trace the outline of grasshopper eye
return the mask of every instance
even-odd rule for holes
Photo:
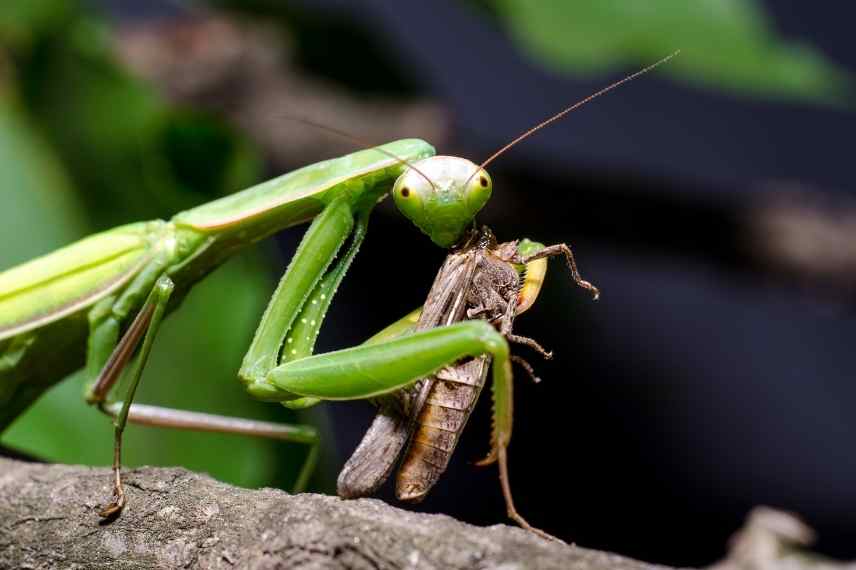
[[[474,216],[486,203],[490,197],[492,192],[492,182],[490,177],[485,170],[481,170],[472,176],[465,190],[465,195],[468,211]]]

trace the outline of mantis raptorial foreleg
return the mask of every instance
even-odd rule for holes
[[[271,370],[266,381],[267,387],[253,394],[264,399],[276,399],[275,392],[281,390],[304,397],[331,400],[365,399],[394,392],[465,357],[489,354],[493,357],[494,426],[492,455],[499,459],[500,477],[509,516],[522,526],[549,538],[547,534],[529,525],[516,510],[510,490],[506,450],[511,437],[512,419],[512,378],[508,345],[504,337],[491,325],[483,321],[466,321],[373,343],[287,362]],[[408,325],[406,318],[383,332]]]
[[[311,355],[322,323],[334,295],[358,251],[365,237],[368,223],[369,210],[358,214],[348,250],[342,258],[324,276],[306,300],[292,327],[287,336],[281,357],[281,362],[286,362],[306,357]],[[305,397],[282,402],[289,409],[301,409],[320,403],[320,398]]]
[[[252,342],[244,358],[239,375],[251,391],[255,385],[256,390],[265,389],[263,381],[269,371],[279,365],[282,352],[286,349],[290,354],[299,347],[305,350],[307,336],[313,337],[321,326],[321,319],[316,319],[314,324],[307,319],[305,333],[301,338],[288,337],[298,319],[303,319],[300,314],[307,300],[324,276],[354,226],[354,212],[346,200],[336,198],[313,221],[303,238],[263,315]],[[292,343],[287,343],[287,337],[292,338]],[[314,338],[308,345],[310,351]],[[297,343],[294,347],[285,346]],[[324,310],[318,317],[323,317]],[[279,400],[293,399],[286,397]]]

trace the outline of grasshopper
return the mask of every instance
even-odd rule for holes
[[[490,354],[461,359],[397,392],[378,398],[378,414],[363,439],[341,472],[338,481],[338,494],[348,499],[373,494],[388,477],[403,452],[396,482],[396,494],[399,500],[417,502],[424,498],[445,470],[462,432],[483,388],[491,362]],[[546,272],[546,258],[563,255],[577,284],[599,296],[597,288],[581,278],[569,246],[562,244],[547,247],[527,239],[498,244],[491,230],[484,228],[472,230],[449,254],[437,275],[424,305],[403,319],[403,323],[388,328],[368,340],[366,344],[381,342],[410,332],[427,330],[471,319],[481,319],[493,325],[508,342],[529,346],[548,359],[553,356],[532,339],[511,333],[514,319],[533,305],[540,291]],[[494,426],[491,451],[478,465],[489,465],[498,461],[501,485],[509,517],[525,528],[546,537],[546,533],[531,526],[516,510],[510,490],[504,434],[511,431],[511,391],[503,392],[494,384],[494,406],[508,410],[502,414],[508,423]],[[524,359],[511,355],[510,360],[517,362],[537,381],[532,368]]]
[[[574,109],[669,60],[675,53],[567,108],[524,133],[480,164],[459,157],[435,156],[434,147],[418,139],[401,140],[310,165],[248,189],[161,220],[133,223],[94,235],[56,251],[0,273],[0,432],[50,386],[83,366],[88,379],[86,400],[114,419],[113,498],[99,513],[106,518],[119,514],[126,501],[121,478],[121,437],[128,422],[179,428],[252,434],[304,443],[312,447],[297,484],[305,484],[317,454],[318,434],[311,428],[131,404],[159,327],[166,313],[177,308],[194,284],[240,250],[289,226],[312,221],[264,313],[237,375],[251,396],[297,409],[328,400],[369,399],[394,393],[464,358],[491,355],[495,399],[493,449],[504,473],[511,430],[511,368],[507,337],[482,318],[451,321],[343,350],[313,355],[315,341],[334,295],[364,239],[372,208],[389,192],[401,212],[437,245],[449,249],[467,239],[475,217],[491,196],[492,181],[485,167],[508,149]],[[112,388],[126,375],[128,388],[122,401],[111,399]],[[577,283],[594,290],[574,272]]]

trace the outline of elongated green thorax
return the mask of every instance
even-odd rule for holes
[[[338,158],[315,163],[262,183],[243,191],[178,214],[171,219],[179,233],[187,234],[182,241],[197,239],[197,251],[183,262],[180,275],[194,282],[239,250],[288,227],[312,220],[335,200],[347,203],[352,214],[371,208],[392,187],[393,183],[407,168],[406,164],[434,155],[434,148],[426,142],[418,139],[403,139],[374,148],[363,150]]]
[[[262,183],[243,191],[178,214],[172,219],[176,224],[188,226],[205,233],[240,233],[243,239],[257,241],[278,230],[310,220],[335,198],[343,198],[355,206],[360,202],[373,203],[390,188],[393,182],[407,167],[405,162],[415,162],[434,154],[434,148],[424,141],[417,139],[404,139],[341,157],[312,164]]]

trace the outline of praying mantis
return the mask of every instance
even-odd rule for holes
[[[389,193],[400,211],[438,246],[453,249],[470,232],[476,215],[491,197],[493,184],[485,167],[512,146],[593,99],[675,57],[676,52],[570,106],[516,138],[480,164],[459,157],[437,156],[431,144],[417,139],[399,140],[307,166],[243,191],[160,220],[128,224],[95,235],[0,273],[0,430],[4,429],[48,388],[82,366],[89,380],[85,399],[114,419],[113,498],[99,513],[104,517],[117,516],[126,502],[121,476],[121,437],[128,422],[180,428],[250,434],[306,443],[312,449],[296,485],[305,485],[317,453],[318,435],[312,427],[252,421],[132,403],[160,324],[167,313],[177,308],[194,284],[245,247],[293,225],[312,221],[268,304],[237,374],[250,396],[298,410],[326,400],[375,399],[394,393],[466,357],[491,356],[495,422],[489,459],[497,462],[507,491],[507,451],[512,427],[511,396],[512,379],[507,331],[499,331],[486,320],[462,320],[414,331],[413,315],[403,318],[363,345],[315,355],[314,344],[333,297],[365,238],[369,217],[375,205]],[[596,295],[598,290],[580,277],[569,247],[540,245],[514,257],[514,263],[525,267],[561,252],[569,262],[575,282]],[[505,494],[509,514],[519,525],[537,532],[514,509],[509,490]],[[128,388],[121,402],[110,399],[112,388],[126,375]],[[519,313],[534,302],[540,282],[516,308]]]

